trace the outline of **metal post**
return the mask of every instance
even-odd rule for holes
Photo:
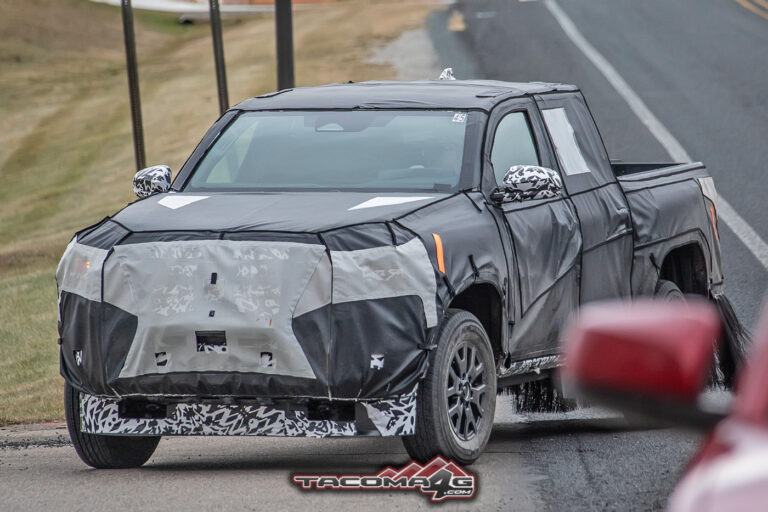
[[[134,148],[136,165],[137,170],[145,168],[145,152],[139,88],[136,49],[131,0],[122,0],[122,16],[125,46],[126,56],[126,63],[132,119]]]
[[[209,0],[210,12],[210,20],[212,35],[217,84],[220,114],[223,114],[229,107],[228,92],[222,35],[221,18],[218,0]]]
[[[295,86],[292,24],[292,0],[275,0],[275,9],[277,60],[277,82],[278,90],[293,88]]]

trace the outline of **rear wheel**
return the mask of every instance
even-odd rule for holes
[[[678,286],[674,282],[666,280],[659,279],[656,286],[654,295],[655,299],[667,302],[685,302],[685,296]],[[623,416],[633,427],[644,429],[662,428],[670,426],[665,422],[642,412],[624,411]]]
[[[65,385],[65,412],[68,430],[75,449],[79,457],[88,465],[95,468],[104,469],[133,468],[141,466],[153,455],[161,436],[126,436],[89,434],[81,431],[80,414],[80,392],[68,384]]]
[[[496,394],[496,370],[490,342],[483,327],[473,314],[459,310],[449,310],[440,328],[436,348],[430,355],[430,365],[426,376],[420,386],[417,402],[417,414],[415,435],[403,437],[404,446],[413,459],[424,462],[439,454],[447,458],[463,464],[471,464],[480,456],[489,439],[494,418]]]
[[[656,287],[656,297],[669,302],[685,301],[685,296],[678,286],[674,282],[666,280],[659,280]],[[723,388],[727,387],[727,380],[721,362],[722,356],[721,351],[724,347],[717,347],[714,353],[714,360],[709,381],[709,387],[719,387]]]
[[[674,282],[660,279],[657,284],[655,294],[656,297],[669,302],[681,301],[685,302],[685,297],[683,293],[680,289]]]

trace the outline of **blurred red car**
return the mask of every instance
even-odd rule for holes
[[[584,308],[568,332],[566,343],[567,363],[561,375],[584,395],[625,412],[639,413],[706,431],[708,436],[671,496],[668,506],[670,512],[768,511],[768,360],[768,306],[756,331],[752,349],[737,377],[735,394],[729,403],[709,404],[703,399],[722,327],[720,315],[710,303],[702,301],[683,303],[642,302],[631,304],[605,304]]]

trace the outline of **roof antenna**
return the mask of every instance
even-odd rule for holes
[[[456,80],[456,79],[453,74],[453,70],[452,67],[448,67],[443,70],[439,77],[439,80]]]

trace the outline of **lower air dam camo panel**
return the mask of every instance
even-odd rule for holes
[[[417,388],[397,398],[360,402],[368,421],[375,428],[363,433],[358,421],[310,420],[306,411],[288,411],[267,405],[237,405],[190,403],[169,405],[167,415],[162,418],[121,418],[118,400],[102,398],[81,393],[80,410],[82,432],[94,434],[119,435],[153,435],[268,436],[299,437],[326,437],[368,435],[397,436],[414,434]]]

